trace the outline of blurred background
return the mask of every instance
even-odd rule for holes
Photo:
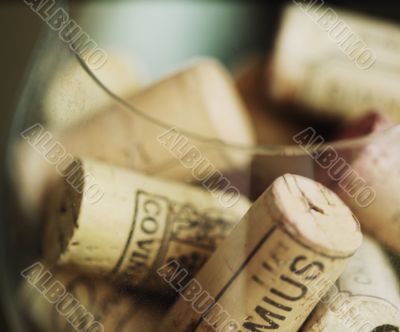
[[[164,63],[170,63],[172,56],[177,64],[186,53],[195,51],[196,45],[200,45],[195,38],[186,38],[193,35],[215,38],[211,30],[217,26],[228,34],[234,30],[238,35],[238,42],[244,33],[247,38],[247,45],[227,45],[223,40],[215,40],[214,49],[200,49],[199,53],[230,53],[236,46],[240,57],[240,51],[250,53],[262,47],[271,47],[280,11],[288,1],[280,1],[224,0],[219,1],[211,0],[174,0],[170,1],[158,0],[126,0],[122,1],[68,1],[69,6],[74,15],[79,17],[79,24],[87,31],[106,39],[116,35],[111,31],[104,31],[101,24],[105,21],[108,29],[110,17],[116,23],[115,30],[125,25],[128,31],[143,26],[143,21],[151,20],[146,31],[138,38],[131,41],[134,50],[138,50],[140,56],[152,63],[150,77],[159,75]],[[0,103],[1,109],[0,118],[1,146],[4,147],[4,136],[7,131],[7,124],[13,111],[34,46],[42,29],[49,29],[26,5],[22,0],[0,2],[0,34],[2,42],[1,60]],[[325,2],[362,13],[366,13],[393,21],[400,21],[400,5],[395,1],[338,1],[325,1]],[[204,26],[210,31],[179,31],[179,25],[183,25],[185,20],[208,20],[214,24]],[[162,44],[172,42],[180,45],[185,42],[185,52],[178,54],[164,54],[160,58],[159,53],[165,51]],[[245,7],[248,20],[239,22],[237,18]],[[163,38],[162,34],[175,36],[173,40]],[[224,37],[224,32],[219,32],[217,36]],[[259,40],[264,40],[265,44],[260,46]],[[222,15],[226,21],[220,21]],[[177,22],[176,17],[181,18]]]
[[[126,1],[90,1],[68,2],[71,12],[77,21],[99,44],[109,47],[120,44],[122,40],[131,46],[132,55],[139,65],[146,61],[143,77],[147,80],[152,80],[162,75],[166,64],[178,64],[190,54],[205,54],[218,56],[227,66],[232,66],[243,57],[254,52],[264,52],[272,47],[277,24],[285,1],[260,1],[174,0]],[[23,0],[11,1],[0,2],[0,39],[2,43],[0,55],[1,76],[0,85],[0,142],[1,149],[0,158],[4,157],[5,142],[20,90],[29,67],[29,61],[41,31],[48,28],[37,15],[30,10]],[[392,21],[400,21],[400,3],[392,1],[324,1],[328,4],[348,9],[360,13],[366,13]],[[201,30],[182,29],[187,21],[198,21],[199,25],[191,24],[191,26],[203,26]],[[5,321],[4,309],[0,312],[0,331],[8,331]],[[127,32],[118,36],[112,29]],[[208,49],[204,49],[202,40],[207,40]],[[238,55],[234,60],[230,55],[233,53]],[[147,29],[137,33],[143,26]],[[237,39],[231,38],[232,34],[237,35]],[[130,39],[132,30],[136,32]],[[8,304],[2,303],[3,309]],[[218,34],[212,33],[218,29]]]

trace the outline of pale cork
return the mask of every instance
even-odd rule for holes
[[[363,244],[360,249],[350,261],[344,272],[338,281],[337,286],[333,286],[327,297],[319,304],[302,330],[306,332],[349,332],[356,331],[361,332],[400,331],[400,290],[398,281],[390,263],[381,248],[371,239],[365,237]]]
[[[173,259],[180,261],[193,274],[200,268],[246,212],[250,205],[247,199],[239,194],[230,201],[230,205],[224,205],[223,191],[209,192],[203,188],[151,178],[135,172],[121,169],[103,163],[84,159],[80,162],[73,176],[75,182],[83,184],[78,190],[65,182],[53,196],[54,202],[50,205],[44,242],[44,250],[47,261],[60,266],[72,266],[79,270],[98,275],[108,275],[131,286],[156,291],[167,288],[154,272],[158,267]],[[101,194],[93,200],[88,190],[95,183],[101,190]]]
[[[202,142],[187,136],[182,130],[205,138],[251,146],[254,142],[253,131],[246,109],[235,87],[231,76],[220,63],[212,59],[204,59],[196,61],[163,79],[147,87],[127,100],[136,109],[158,121],[162,121],[168,124],[165,128],[147,121],[131,111],[116,105],[111,109],[106,109],[88,121],[66,131],[59,138],[69,151],[80,157],[89,157],[112,163],[118,166],[130,168],[174,179],[192,179],[191,167],[184,167],[178,159],[183,158],[193,145],[200,150],[201,155],[208,158],[215,167],[221,171],[244,167],[248,164],[250,157],[247,153],[238,153],[231,149],[213,149],[212,145],[202,145]],[[176,127],[175,135],[165,137],[166,133],[171,130]],[[181,144],[180,140],[182,136],[187,137],[188,144]]]
[[[299,106],[299,110],[306,109],[320,117],[351,118],[360,116],[371,109],[380,109],[393,120],[400,121],[400,97],[397,91],[400,85],[400,77],[397,72],[400,64],[397,54],[400,43],[400,29],[398,25],[323,5],[320,1],[298,3],[287,7],[283,16],[275,47],[272,82],[270,92],[274,98],[284,103]]]
[[[19,291],[20,305],[32,322],[44,332],[74,331],[78,330],[98,332],[103,331],[115,331],[126,332],[130,331],[151,332],[156,332],[160,321],[168,307],[153,299],[145,298],[145,295],[138,293],[124,293],[107,281],[82,275],[75,272],[58,270],[53,273],[44,268],[36,278],[31,277],[22,282]],[[63,286],[63,290],[57,295],[51,294],[55,289]],[[52,275],[44,275],[47,270]]]
[[[298,330],[319,300],[318,294],[323,294],[330,289],[327,281],[336,282],[348,260],[360,246],[362,239],[358,224],[351,212],[334,193],[312,180],[299,176],[287,174],[277,179],[260,197],[252,206],[239,224],[195,277],[197,283],[215,300],[199,310],[195,299],[191,301],[180,299],[167,316],[161,327],[161,332],[174,331],[249,331],[273,329],[277,331],[294,332]],[[190,282],[187,289],[182,290],[181,295],[190,298]],[[205,298],[200,289],[198,298]]]
[[[253,130],[245,107],[230,75],[220,63],[212,59],[204,59],[195,61],[183,68],[156,82],[126,100],[145,116],[167,123],[167,128],[152,122],[115,102],[87,119],[62,131],[51,131],[52,137],[45,145],[41,144],[48,128],[26,133],[27,139],[14,148],[14,153],[12,175],[22,207],[28,216],[38,216],[46,191],[56,176],[56,168],[64,169],[70,160],[65,161],[64,156],[68,154],[78,157],[88,157],[165,178],[188,182],[198,180],[193,173],[196,166],[205,160],[209,161],[215,171],[226,173],[237,169],[244,170],[250,162],[251,155],[243,150],[216,148],[212,142],[205,143],[188,136],[179,129],[213,140],[226,141],[250,147],[254,143]],[[60,144],[65,154],[48,151],[56,142]],[[46,153],[53,156],[53,161],[49,162],[45,157]],[[196,154],[192,163],[186,160]],[[30,175],[35,168],[35,177]]]

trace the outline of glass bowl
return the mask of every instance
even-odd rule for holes
[[[393,126],[378,133],[368,134],[333,142],[325,141],[312,144],[312,140],[321,134],[312,122],[302,120],[289,124],[287,132],[263,132],[272,142],[255,139],[228,113],[214,109],[213,128],[202,125],[203,117],[192,110],[182,108],[175,114],[163,112],[161,102],[154,104],[153,109],[144,109],[130,94],[166,75],[172,75],[200,57],[215,57],[236,73],[239,90],[246,91],[246,70],[236,70],[246,57],[252,57],[271,48],[273,33],[280,6],[253,3],[197,2],[184,3],[160,2],[148,3],[139,1],[131,3],[119,2],[115,4],[89,5],[80,14],[80,22],[108,58],[111,74],[86,57],[85,51],[78,56],[60,36],[46,27],[34,53],[11,125],[3,174],[6,183],[2,188],[2,259],[4,279],[2,295],[13,331],[33,330],[21,307],[18,288],[21,281],[21,271],[41,258],[44,212],[38,208],[40,202],[48,203],[48,192],[41,185],[45,176],[42,163],[56,167],[59,160],[57,155],[49,155],[43,143],[43,150],[35,150],[29,143],[32,128],[49,136],[53,143],[59,139],[75,154],[105,161],[154,177],[188,183],[201,187],[203,178],[196,172],[193,161],[183,156],[189,151],[196,151],[194,158],[210,161],[218,179],[208,186],[212,192],[222,178],[229,183],[225,204],[234,199],[236,191],[254,201],[278,176],[289,173],[301,175],[321,182],[336,192],[352,209],[359,219],[388,218],[393,220],[392,231],[400,233],[400,214],[396,183],[400,173],[399,152],[396,143],[400,138],[400,125]],[[139,64],[147,63],[147,78],[142,80],[135,67],[126,73],[126,83],[113,78],[114,69],[119,75],[129,67],[119,67],[120,54]],[[169,133],[185,141],[185,153],[167,147],[161,139]],[[365,222],[366,231],[380,238],[387,238],[387,231],[377,228],[375,222]],[[340,158],[356,169],[354,177],[345,179]],[[91,116],[99,110],[108,110],[108,115],[97,124],[92,125]],[[65,128],[75,128],[66,136],[59,136]],[[390,239],[385,245],[393,247],[396,240]],[[266,101],[271,109],[282,107]],[[281,142],[275,137],[280,135],[284,137]],[[181,96],[167,96],[172,100]],[[277,129],[287,130],[283,125]]]

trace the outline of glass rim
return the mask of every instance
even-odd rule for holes
[[[380,138],[395,132],[400,131],[400,123],[395,124],[378,132],[371,133],[360,136],[332,141],[326,141],[321,144],[314,145],[310,145],[305,148],[294,141],[291,145],[286,144],[278,145],[277,144],[251,145],[242,144],[205,136],[156,118],[148,114],[131,103],[108,88],[106,84],[99,79],[89,67],[83,58],[78,54],[74,54],[80,65],[97,85],[112,99],[123,108],[132,112],[143,120],[168,131],[172,128],[177,130],[182,134],[204,145],[212,145],[213,148],[235,150],[242,153],[272,156],[301,156],[306,154],[310,151],[317,152],[322,151],[328,147],[335,149],[353,148],[371,143]],[[309,126],[303,129],[313,128]]]

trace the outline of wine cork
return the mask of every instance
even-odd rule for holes
[[[397,92],[400,84],[398,49],[400,45],[400,29],[398,25],[340,10],[316,1],[312,3],[296,3],[296,5],[288,6],[284,13],[275,48],[271,92],[272,96],[283,103],[298,106],[299,110],[306,109],[320,117],[349,119],[361,116],[372,109],[380,109],[394,121],[400,121],[400,97]]]
[[[320,303],[304,327],[303,332],[317,331],[322,332],[343,332],[400,331],[400,290],[398,281],[387,258],[380,247],[372,240],[366,237],[360,249],[349,263],[344,272],[338,281],[338,287],[334,286],[324,302]]]
[[[205,155],[217,169],[223,170],[244,167],[248,162],[250,157],[246,154],[241,154],[222,149],[209,152],[198,142],[188,137],[189,144],[184,144],[186,140],[181,137],[186,136],[179,128],[207,138],[247,145],[253,144],[253,132],[245,107],[235,88],[233,80],[223,67],[215,60],[208,59],[197,61],[141,91],[128,99],[129,103],[139,110],[159,121],[163,121],[167,124],[176,127],[176,131],[169,127],[164,128],[148,122],[126,109],[119,108],[105,111],[89,121],[67,131],[61,136],[61,140],[69,150],[73,150],[76,155],[90,157],[113,163],[118,166],[132,168],[176,179],[191,179],[191,167],[183,166],[178,159],[184,160],[193,154],[197,147],[201,151],[191,158],[200,159],[199,154]],[[103,135],[108,131],[114,135]],[[98,149],[99,144],[103,149]]]
[[[66,182],[54,196],[55,203],[51,205],[44,240],[44,252],[47,261],[58,266],[70,266],[89,273],[99,275],[108,275],[133,287],[155,291],[161,291],[167,287],[155,273],[156,268],[171,260],[176,260],[182,263],[191,273],[195,273],[204,263],[219,244],[230,232],[250,206],[248,200],[240,195],[234,197],[228,192],[229,199],[234,198],[232,206],[223,205],[226,197],[218,196],[220,192],[210,192],[198,187],[151,178],[135,172],[121,169],[98,162],[84,159],[73,171],[74,182],[81,183],[82,188],[77,190]],[[94,181],[101,188],[103,194],[99,200],[92,201],[91,187]]]
[[[115,331],[126,332],[131,331],[156,332],[160,321],[167,310],[166,306],[139,293],[124,293],[105,280],[82,275],[69,271],[59,271],[51,272],[43,267],[36,277],[24,280],[19,291],[20,305],[32,322],[44,332],[70,332],[79,330],[84,331]]]
[[[331,166],[320,170],[316,173],[323,183],[335,191],[352,210],[360,221],[363,229],[397,254],[400,254],[400,210],[398,198],[398,189],[400,185],[400,157],[397,144],[400,137],[400,128],[392,127],[393,123],[378,113],[371,113],[356,120],[339,134],[339,138],[356,138],[360,134],[376,134],[364,143],[337,149],[338,159],[331,161]]]
[[[55,130],[59,130],[87,119],[92,115],[108,105],[112,104],[112,97],[107,94],[99,85],[83,68],[77,59],[73,58],[63,64],[63,66],[56,71],[50,82],[44,97],[43,106],[43,118],[48,127]],[[138,71],[139,66],[135,63],[134,59],[128,59],[125,55],[113,52],[108,54],[107,61],[99,68],[93,71],[96,78],[115,94],[123,98],[131,96],[142,87],[142,74]]]
[[[181,291],[182,298],[174,306],[166,317],[159,331],[186,331],[190,332],[211,331],[262,331],[271,329],[288,332],[297,331],[319,300],[318,294],[323,294],[329,290],[328,281],[334,282],[342,272],[346,263],[361,244],[362,238],[358,224],[351,212],[334,193],[316,182],[300,176],[287,174],[277,179],[252,206],[239,224],[213,255],[197,275],[194,281],[187,284]],[[160,269],[159,273],[168,282],[170,277],[167,268]]]
[[[202,59],[195,62],[142,90],[127,100],[141,115],[116,103],[97,113],[91,118],[60,132],[50,131],[37,125],[26,129],[22,134],[25,139],[21,146],[15,148],[13,178],[19,191],[20,200],[28,216],[39,215],[45,192],[57,176],[57,169],[63,171],[72,160],[71,156],[92,158],[160,177],[182,181],[197,181],[236,169],[245,169],[252,156],[242,150],[217,148],[211,143],[205,143],[187,136],[187,132],[211,139],[247,145],[252,145],[254,140],[252,129],[247,112],[230,76],[218,61],[210,59]],[[164,121],[168,127],[162,127],[158,121]],[[146,117],[152,117],[156,122],[149,121]],[[32,169],[36,170],[32,178]],[[179,129],[185,129],[185,134]]]

